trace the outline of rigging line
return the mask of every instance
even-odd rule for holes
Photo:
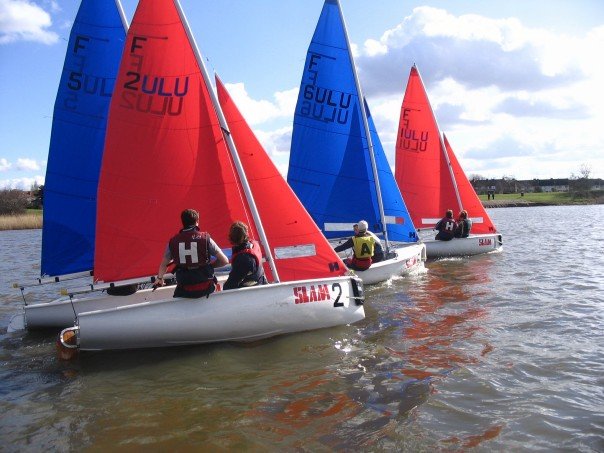
[[[73,296],[71,293],[69,296],[70,300],[70,304],[74,313],[74,323],[77,324],[78,317],[76,312],[73,300]]]
[[[21,293],[24,303],[25,307],[26,306],[28,305],[25,298],[24,293],[24,287],[21,287],[20,289]]]

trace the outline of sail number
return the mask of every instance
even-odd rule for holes
[[[66,109],[73,110],[77,110],[80,100],[80,94],[95,95],[102,97],[110,97],[113,91],[114,79],[110,78],[100,77],[85,73],[85,68],[88,57],[87,53],[91,38],[84,35],[76,35],[73,41],[73,48],[71,49],[73,56],[70,60],[70,67],[66,81],[66,85],[69,90],[66,94],[63,100],[63,105]]]
[[[189,89],[189,76],[177,77],[152,76],[142,73],[145,56],[137,53],[138,49],[143,49],[149,38],[140,36],[133,36],[130,48],[130,57],[131,61],[130,70],[125,73],[124,89],[121,94],[121,107],[138,111],[162,116],[166,115],[173,116],[181,114],[185,97]]]
[[[309,286],[304,286],[294,287],[293,290],[294,300],[295,304],[302,304],[329,300],[333,297],[330,291],[329,285],[311,285]],[[340,283],[333,283],[330,290],[333,291],[335,295],[335,300],[333,304],[334,307],[343,307],[344,303],[340,301],[342,294],[342,288]]]
[[[412,109],[404,108],[401,117],[401,127],[397,139],[397,148],[414,152],[426,152],[429,136],[429,131],[419,131],[409,128],[409,115]]]
[[[298,114],[316,120],[323,122],[333,122],[341,124],[346,124],[349,119],[349,109],[351,105],[352,98],[352,94],[342,92],[318,86],[319,65],[324,59],[333,60],[333,58],[318,54],[310,54],[306,71],[307,79],[311,82],[305,84],[301,89],[301,93]]]

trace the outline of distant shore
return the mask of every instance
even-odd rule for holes
[[[553,206],[574,205],[583,205],[604,204],[604,196],[600,195],[590,198],[572,198],[566,193],[531,193],[523,196],[518,194],[496,194],[495,199],[485,199],[486,197],[482,195],[479,197],[482,203],[485,208],[520,207]]]
[[[496,199],[492,199],[484,200],[486,196],[482,195],[480,197],[482,204],[486,208],[525,207],[548,206],[573,205],[581,205],[604,204],[604,196],[600,195],[593,198],[584,198],[574,199],[569,197],[567,193],[533,193],[522,196],[518,194],[496,194]],[[43,220],[42,210],[28,210],[26,214],[12,215],[0,215],[0,231],[11,230],[34,229],[41,229]]]
[[[538,206],[561,205],[558,203],[551,203],[539,202],[523,200],[491,200],[489,201],[482,201],[483,206],[486,208],[491,208],[514,207],[531,207]]]
[[[9,230],[36,229],[42,228],[42,210],[31,210],[24,214],[8,215],[0,215],[0,231]]]

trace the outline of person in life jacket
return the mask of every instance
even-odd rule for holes
[[[223,290],[267,284],[268,282],[265,276],[262,264],[262,254],[259,243],[249,238],[247,225],[241,221],[237,221],[232,224],[229,231],[229,239],[232,245],[232,250],[231,263],[232,267],[228,278],[223,287]]]
[[[438,231],[437,235],[435,237],[436,240],[448,241],[453,239],[455,231],[457,227],[457,223],[453,218],[453,211],[450,209],[446,211],[445,216],[435,225],[434,229]]]
[[[216,279],[214,275],[214,268],[221,267],[228,264],[228,259],[207,232],[199,231],[199,213],[193,209],[186,209],[181,213],[182,229],[170,239],[158,271],[158,275],[155,286],[165,286],[163,278],[168,266],[172,261],[175,266],[176,288],[173,297],[182,297],[195,298],[208,296],[216,289]]]
[[[472,220],[468,219],[468,215],[466,210],[461,210],[457,222],[457,226],[455,230],[454,237],[457,238],[465,238],[469,236],[472,225]]]
[[[379,247],[380,254],[379,259],[383,259],[383,250],[379,238],[372,233],[368,231],[368,224],[365,220],[361,220],[354,227],[355,235],[342,244],[333,249],[338,252],[353,248],[353,257],[344,260],[345,264],[350,268],[356,270],[367,270],[375,260],[373,259]]]

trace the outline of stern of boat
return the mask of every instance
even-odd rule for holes
[[[365,297],[364,289],[362,280],[356,275],[351,275],[350,277],[352,293],[352,298],[357,306],[361,306],[364,305]]]
[[[80,339],[79,338],[79,326],[74,326],[62,330],[60,333],[56,343],[56,347],[59,359],[64,360],[70,360],[78,356]]]

